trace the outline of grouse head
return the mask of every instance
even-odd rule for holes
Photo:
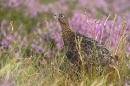
[[[60,14],[58,15],[54,15],[58,20],[60,23],[61,24],[68,24],[68,22],[67,18],[64,14]]]
[[[68,46],[70,43],[74,42],[75,37],[75,33],[71,31],[67,17],[63,14],[58,14],[60,15],[54,15],[58,20],[62,29],[62,36],[64,44],[64,46]]]

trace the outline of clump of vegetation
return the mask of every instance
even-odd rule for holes
[[[127,86],[129,85],[130,77],[130,44],[129,39],[130,35],[129,14],[128,5],[126,0],[122,2],[121,0],[117,1],[112,1],[115,3],[108,5],[113,2],[104,1],[104,3],[96,3],[98,2],[87,0],[89,1],[84,2],[84,0],[75,1],[72,7],[72,1],[66,0],[50,2],[45,2],[41,0],[33,1],[29,3],[25,0],[25,1],[16,0],[16,3],[12,0],[7,2],[4,0],[0,0],[0,9],[1,13],[0,14],[0,70],[0,85],[13,86],[20,86],[18,85],[26,86],[31,85],[48,86],[52,85],[53,86],[60,86],[58,85],[65,86],[71,85],[78,86],[123,86],[121,85]],[[70,64],[70,62],[66,57],[64,51],[62,47],[61,30],[55,19],[51,16],[54,12],[58,13],[63,12],[71,17],[69,18],[71,25],[73,31],[77,30],[76,31],[86,36],[88,36],[107,46],[106,47],[111,51],[113,55],[117,55],[118,57],[117,68],[119,72],[120,80],[116,72],[112,72],[105,74],[100,75],[96,72],[91,72],[87,73],[83,71],[81,73],[77,73],[74,65]],[[115,16],[114,17],[115,12],[117,13]],[[118,13],[122,13],[120,16]],[[93,16],[97,16],[94,19]]]

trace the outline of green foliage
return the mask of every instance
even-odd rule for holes
[[[0,54],[0,68],[1,68],[0,72],[0,76],[2,79],[1,78],[0,83],[12,83],[12,85],[18,85],[16,86],[22,85],[26,86],[31,85],[48,86],[52,85],[53,86],[66,86],[70,85],[79,86],[109,86],[107,85],[116,86],[120,86],[126,82],[126,76],[130,75],[129,71],[125,65],[126,61],[124,54],[121,58],[124,58],[120,60],[120,65],[117,66],[118,71],[119,69],[120,76],[121,78],[119,79],[117,74],[116,72],[112,72],[107,74],[98,75],[97,72],[92,72],[86,73],[83,71],[80,73],[77,72],[75,68],[77,67],[71,65],[69,60],[65,57],[63,52],[62,51],[58,51],[54,54],[50,56],[52,57],[47,58],[42,54],[38,54],[38,55],[32,52],[32,55],[30,56],[24,56],[23,58],[22,52],[17,58],[13,50],[9,51],[2,51]],[[44,60],[48,61],[46,62],[42,61]],[[14,82],[16,83],[13,83]]]
[[[43,17],[40,13],[39,16],[37,18],[33,17],[35,18],[30,18],[27,16],[25,16],[26,10],[25,12],[24,8],[19,8],[19,10],[17,10],[14,8],[3,8],[1,9],[0,18],[0,23],[3,19],[7,19],[10,23],[10,21],[13,21],[14,27],[14,29],[18,28],[21,23],[23,24],[25,32],[26,30],[29,35],[33,30],[35,27],[36,29],[36,25],[38,21],[42,21],[42,17]]]
[[[53,3],[57,0],[40,0],[41,3],[45,4],[49,4],[50,2]]]

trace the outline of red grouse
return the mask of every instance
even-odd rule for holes
[[[114,60],[110,53],[103,45],[99,43],[95,40],[91,38],[87,37],[76,32],[74,32],[70,29],[68,21],[65,15],[61,14],[58,15],[54,15],[58,18],[58,20],[62,29],[62,37],[64,44],[64,46],[66,53],[67,58],[75,65],[76,65],[80,70],[83,65],[84,67],[87,71],[88,71],[90,67],[99,67],[100,65],[101,69],[104,69],[105,67],[109,67],[115,64]]]

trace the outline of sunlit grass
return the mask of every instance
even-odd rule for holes
[[[119,73],[121,78],[119,79],[117,74],[114,72],[109,73],[107,74],[97,75],[96,71],[92,74],[91,72],[87,73],[82,72],[77,74],[76,73],[74,70],[75,67],[73,67],[63,53],[64,52],[58,51],[53,55],[49,58],[46,58],[45,56],[38,54],[40,55],[33,54],[33,55],[28,57],[28,56],[23,57],[21,53],[18,58],[16,56],[15,58],[15,53],[12,53],[15,51],[11,50],[13,51],[1,51],[0,56],[1,56],[0,65],[1,68],[0,73],[0,78],[1,76],[0,82],[4,84],[6,84],[11,83],[12,85],[19,86],[27,86],[31,85],[42,86],[69,86],[67,85],[76,86],[109,86],[107,85],[114,86],[121,86],[125,83],[127,79],[126,77],[130,75],[128,68],[127,70],[126,64],[129,60],[130,59],[126,59],[126,55],[124,53],[120,56],[120,54],[117,55],[121,58],[120,59],[117,67],[119,71]],[[47,61],[46,63],[42,62],[43,59],[46,59]],[[120,47],[122,46],[121,44]],[[121,51],[120,49],[119,51]]]

